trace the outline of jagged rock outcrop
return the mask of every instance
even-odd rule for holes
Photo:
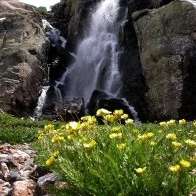
[[[146,94],[146,99],[148,107],[149,116],[151,120],[160,120],[173,118],[177,119],[184,118],[191,120],[196,119],[196,43],[196,8],[191,3],[184,1],[175,1],[158,9],[150,10],[143,10],[133,14],[134,26],[137,34],[143,71],[148,90]]]
[[[86,27],[88,23],[87,19],[89,15],[89,14],[96,2],[100,1],[98,0],[71,0],[67,1],[65,0],[61,0],[58,4],[54,5],[51,12],[52,14],[47,16],[47,18],[51,23],[53,25],[61,31],[63,36],[67,38],[68,40],[68,47],[71,49],[75,49],[77,42],[77,41],[81,39],[85,33],[85,27]]]
[[[45,75],[44,69],[42,67],[46,60],[46,41],[44,33],[41,27],[41,18],[39,14],[35,12],[31,6],[21,3],[17,0],[1,0],[0,3],[0,73],[0,109],[4,111],[20,116],[28,115],[32,113],[37,101],[39,95],[42,82]]]

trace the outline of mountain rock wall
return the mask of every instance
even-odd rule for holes
[[[16,0],[1,0],[0,3],[0,108],[2,111],[10,113],[19,116],[23,116],[32,114],[37,102],[39,96],[45,73],[43,66],[46,61],[46,41],[44,33],[41,27],[41,18],[39,14],[35,12],[33,8]]]
[[[173,118],[175,119],[184,118],[191,120],[196,119],[196,8],[191,3],[184,1],[175,1],[158,9],[150,10],[142,10],[133,14],[134,25],[138,39],[138,44],[141,58],[142,70],[148,90],[147,90],[145,98],[148,107],[149,119],[154,120],[163,120]]]

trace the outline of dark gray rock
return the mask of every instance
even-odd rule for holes
[[[60,179],[58,175],[53,173],[48,173],[50,174],[46,174],[46,175],[39,178],[38,177],[37,185],[40,187],[44,187],[48,185],[52,185],[56,183],[55,182],[59,181],[59,179]]]
[[[140,54],[143,72],[148,89],[146,95],[146,99],[148,107],[149,116],[151,120],[161,120],[175,118],[173,119],[185,118],[189,120],[194,120],[196,117],[196,59],[196,10],[193,5],[185,1],[175,1],[158,9],[138,12],[133,14],[134,24],[139,43]]]
[[[19,172],[15,170],[11,170],[8,175],[8,181],[10,182],[14,182],[22,179],[21,178],[21,177]]]

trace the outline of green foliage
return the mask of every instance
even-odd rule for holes
[[[0,114],[0,144],[5,143],[13,144],[17,144],[27,142],[25,143],[31,142],[37,139],[37,131],[44,128],[45,124],[49,124],[49,122],[45,121],[40,121],[24,120],[20,119],[7,114]]]
[[[51,125],[45,126],[44,130],[38,132],[38,140],[34,145],[38,153],[37,162],[48,166],[54,172],[61,176],[62,181],[67,182],[68,186],[63,190],[56,190],[56,195],[64,195],[101,196],[112,195],[116,196],[143,195],[187,195],[192,191],[196,189],[196,176],[189,173],[196,167],[196,162],[195,151],[196,143],[192,140],[195,136],[196,130],[196,123],[188,123],[184,120],[177,122],[173,120],[159,124],[144,124],[140,126],[135,125],[130,119],[124,120],[128,117],[120,112],[109,113],[105,109],[96,114],[103,117],[104,125],[97,125],[95,118],[90,116],[83,117],[80,122],[71,122],[58,128]],[[122,118],[125,123],[122,124]]]
[[[35,11],[44,16],[47,14],[47,11],[37,8],[36,7]]]

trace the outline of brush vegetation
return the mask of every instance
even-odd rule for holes
[[[43,129],[46,124],[50,124],[49,123],[48,121],[36,121],[29,119],[23,119],[17,118],[13,116],[6,114],[0,114],[0,144],[6,143],[13,144],[29,143],[34,141],[37,140],[37,132],[39,129]],[[58,123],[57,121],[56,126],[58,126],[59,122]]]
[[[184,119],[178,121],[172,120],[155,124],[145,124],[137,125],[121,110],[115,110],[113,113],[104,109],[97,110],[97,116],[88,116],[82,117],[80,122],[70,122],[61,126],[56,126],[52,124],[47,124],[44,129],[38,131],[38,140],[34,145],[38,152],[37,163],[47,166],[52,171],[58,174],[66,185],[63,189],[55,189],[55,194],[58,195],[106,196],[112,195],[116,196],[161,195],[189,195],[190,192],[196,190],[196,178],[195,174],[196,162],[196,144],[195,140],[196,134],[196,123],[192,122],[187,123]],[[98,125],[97,117],[102,120],[103,125]]]

